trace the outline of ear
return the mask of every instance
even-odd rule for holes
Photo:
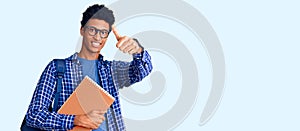
[[[85,35],[84,34],[84,28],[82,27],[81,26],[80,31],[81,36]]]

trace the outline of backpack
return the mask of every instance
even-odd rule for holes
[[[62,84],[62,79],[65,72],[66,64],[65,65],[65,60],[63,59],[54,59],[55,65],[57,70],[56,75],[55,73],[57,79],[56,90],[57,90],[55,96],[53,106],[53,108],[50,104],[49,111],[57,111],[58,109],[57,110],[59,94],[61,92]],[[26,114],[25,116],[22,123],[20,128],[21,130],[22,131],[41,131],[43,130],[39,129],[33,127],[27,126],[26,121]]]

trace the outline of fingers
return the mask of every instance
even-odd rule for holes
[[[116,45],[116,47],[120,49],[122,46],[126,46],[128,45],[126,43],[131,39],[129,37],[125,36],[123,37],[121,37],[118,41]],[[125,45],[124,44],[125,42]]]
[[[134,44],[131,44],[127,46],[123,51],[125,53],[127,53],[132,54],[136,52],[138,48],[139,47]]]
[[[128,37],[128,40],[126,39],[117,45],[119,45],[118,49],[119,47],[119,50],[123,52],[123,53],[127,53],[132,54],[139,53],[141,49],[141,48],[136,41],[131,38]]]
[[[116,26],[112,26],[112,30],[117,40],[119,41],[121,37],[121,35],[120,35],[115,27]]]
[[[106,111],[98,110],[94,110],[92,111],[91,112],[91,113],[98,114],[98,115],[102,115],[106,113]]]
[[[112,28],[112,30],[113,32],[118,42],[117,41],[116,47],[120,49],[119,50],[125,53],[133,54],[138,53],[140,53],[142,49],[138,44],[136,41],[131,38],[126,36],[122,36],[120,35],[114,25]]]
[[[105,111],[97,110],[93,110],[86,114],[80,115],[76,115],[74,119],[74,125],[80,126],[91,129],[96,129],[100,126],[103,121],[105,121],[105,116],[103,115],[107,112]]]
[[[113,26],[112,29],[113,32],[118,42],[117,41],[116,47],[118,48],[123,45],[123,43],[129,40],[129,37],[126,36],[122,37],[118,32],[116,28],[116,27]]]
[[[102,115],[99,116],[99,117],[93,120],[94,125],[96,128],[100,126],[103,121],[105,120],[105,117]]]
[[[132,49],[127,52],[132,55],[132,54],[139,53],[139,48],[136,47],[132,48]]]
[[[130,38],[126,36],[122,37],[118,32],[116,28],[116,27],[113,26],[112,29],[113,32],[118,42],[117,41],[116,47],[119,48],[126,42],[129,41]],[[125,46],[127,46],[126,44]]]
[[[107,112],[105,111],[98,110],[94,110],[92,111],[87,114],[90,121],[90,124],[92,125],[90,125],[92,129],[97,129],[100,125],[105,119],[104,114]]]

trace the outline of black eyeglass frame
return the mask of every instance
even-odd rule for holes
[[[103,38],[107,38],[109,35],[110,31],[109,31],[105,29],[97,29],[96,27],[92,26],[84,26],[85,32],[87,28],[88,29],[93,29],[95,30],[95,33],[94,34],[90,34],[92,33],[88,30],[88,34],[91,36],[96,36],[100,31],[100,37]],[[102,33],[105,32],[108,34],[105,36],[103,36]]]

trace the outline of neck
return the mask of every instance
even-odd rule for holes
[[[85,53],[82,51],[81,50],[78,54],[79,57],[82,58],[89,60],[97,60],[99,56],[99,53]]]

